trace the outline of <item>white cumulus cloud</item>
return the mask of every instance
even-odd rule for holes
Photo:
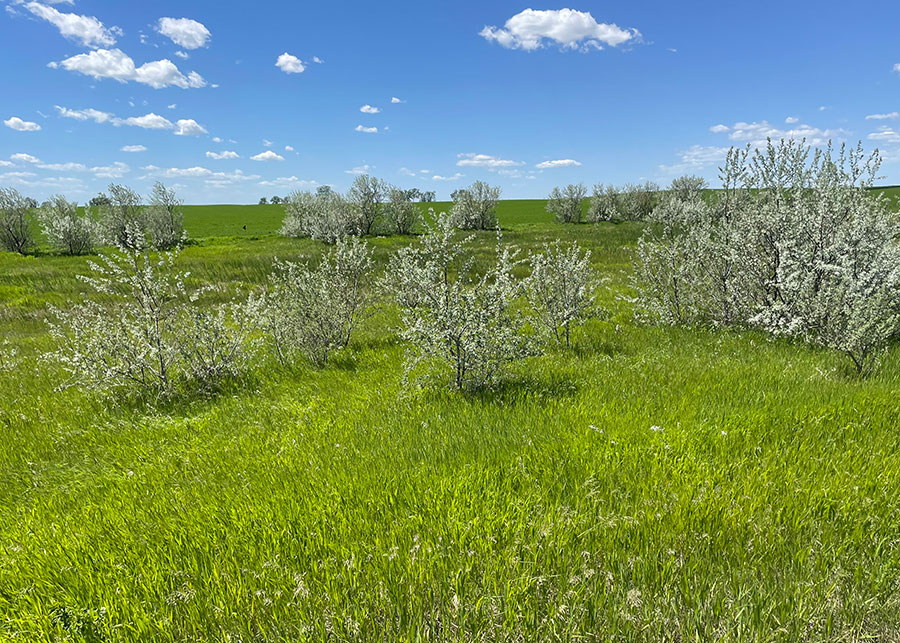
[[[121,30],[117,28],[108,29],[95,17],[81,15],[70,13],[63,13],[52,7],[47,6],[38,2],[28,2],[23,6],[34,15],[54,25],[64,37],[79,41],[86,47],[102,46],[107,47],[114,45],[116,41],[114,34],[121,34]]]
[[[135,153],[147,151],[147,147],[143,145],[126,145],[119,149],[123,152]]]
[[[205,87],[207,84],[201,75],[194,71],[184,75],[173,62],[167,59],[149,62],[137,67],[131,58],[119,49],[98,49],[85,54],[77,54],[58,63],[50,63],[50,67],[55,68],[59,67],[98,79],[109,78],[124,83],[131,81],[141,83],[157,89],[170,86],[180,87],[184,89]]]
[[[258,161],[283,161],[285,157],[283,157],[271,150],[268,150],[263,152],[256,155],[250,157],[251,160]]]
[[[196,136],[206,134],[208,131],[193,119],[181,119],[176,122],[174,134],[180,136]]]
[[[524,162],[498,158],[493,156],[484,154],[465,153],[463,154],[458,154],[457,166],[484,167],[491,168],[508,167],[524,165]]]
[[[305,67],[302,61],[293,55],[286,52],[280,55],[279,55],[276,61],[276,66],[284,72],[290,74],[301,73],[305,71]]]
[[[451,176],[444,176],[435,174],[431,178],[436,181],[455,181],[463,177],[464,175],[460,173],[457,173]]]
[[[10,156],[10,160],[14,162],[22,162],[26,163],[37,164],[41,163],[40,159],[32,155],[25,153],[15,153]]]
[[[360,107],[360,112],[370,114],[378,114],[382,110],[376,107],[366,104]]]
[[[535,167],[539,169],[544,169],[580,166],[582,165],[579,161],[572,159],[559,159],[557,160],[549,160],[538,163]]]
[[[206,46],[211,36],[210,32],[202,23],[186,18],[178,18],[164,17],[159,19],[156,29],[161,34],[167,37],[180,47],[191,50]]]
[[[55,108],[61,117],[70,118],[82,121],[92,120],[98,123],[104,123],[113,121],[115,117],[112,113],[104,112],[91,108],[75,110],[56,105]]]
[[[2,122],[6,127],[18,131],[28,132],[41,130],[41,126],[35,122],[26,121],[18,117],[12,117]]]
[[[145,115],[138,117],[131,117],[124,119],[115,119],[115,125],[125,125],[138,127],[146,129],[174,129],[173,123],[164,117],[151,112]]]
[[[566,8],[557,10],[540,10],[526,9],[508,19],[503,28],[487,26],[478,34],[490,41],[494,41],[506,48],[532,51],[542,47],[549,41],[564,49],[601,49],[603,45],[616,46],[640,37],[640,33],[634,29],[623,29],[614,24],[598,23],[590,13]]]
[[[393,104],[397,104],[406,102],[397,97],[392,97],[391,99],[391,103]]]
[[[900,118],[900,113],[896,111],[890,113],[870,114],[865,117],[866,120],[891,120],[895,119]]]
[[[354,131],[365,133],[377,133],[379,128],[372,126],[374,127],[368,127],[361,125],[357,125]]]
[[[239,154],[233,151],[227,151],[219,152],[206,151],[206,157],[211,158],[216,160],[231,159],[235,159],[240,158]]]

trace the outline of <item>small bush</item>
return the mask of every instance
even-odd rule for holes
[[[359,175],[354,180],[347,194],[347,201],[354,209],[358,223],[359,233],[363,235],[370,235],[374,234],[383,214],[384,202],[388,196],[389,187],[383,180],[367,175]]]
[[[30,225],[32,201],[15,190],[8,188],[0,188],[0,249],[25,255],[33,250],[35,243]]]
[[[322,190],[314,194],[307,192],[295,192],[285,200],[285,216],[280,234],[293,237],[309,237],[332,245],[340,239],[361,234],[359,217],[352,205],[338,193],[331,190]]]
[[[492,230],[498,227],[496,209],[501,191],[500,186],[491,186],[481,181],[477,181],[468,187],[454,191],[452,198],[454,202],[450,216],[454,226],[463,230]]]
[[[134,231],[139,231],[141,241],[146,240],[145,232],[147,228],[145,214],[142,204],[142,199],[139,194],[127,186],[115,184],[110,184],[108,188],[109,192],[107,199],[109,203],[99,207],[101,221],[104,231],[105,241],[118,247],[127,248],[129,243],[135,240]]]
[[[82,255],[91,253],[97,244],[101,243],[102,235],[102,230],[100,226],[91,216],[87,208],[79,214],[77,203],[68,201],[63,195],[55,195],[38,210],[37,216],[48,242],[53,249],[66,255]]]
[[[605,186],[601,184],[594,185],[588,211],[587,220],[592,223],[596,223],[602,221],[612,221],[620,218],[619,207],[619,190],[613,185]]]
[[[370,309],[371,299],[365,280],[373,265],[372,252],[366,243],[356,238],[339,239],[334,247],[314,269],[306,264],[278,261],[265,302],[265,323],[277,356],[282,363],[289,363],[297,353],[303,354],[319,367],[325,364],[332,353],[346,347],[358,322]]]
[[[156,182],[153,187],[146,216],[147,231],[155,248],[160,249],[171,249],[185,240],[183,221],[182,200],[178,199],[174,189],[168,189],[160,182]]]
[[[581,184],[570,184],[563,189],[555,187],[549,196],[546,208],[548,212],[554,215],[557,222],[564,223],[582,223],[582,203],[586,195],[586,188]]]
[[[245,348],[251,309],[232,303],[229,312],[203,313],[196,306],[197,291],[189,294],[184,284],[188,273],[176,269],[176,252],[151,256],[141,231],[129,225],[126,242],[118,251],[100,256],[98,261],[89,263],[92,275],[78,277],[107,300],[104,304],[92,301],[63,310],[54,308],[49,332],[57,341],[57,348],[50,356],[70,374],[66,385],[106,391],[135,391],[158,398],[166,398],[174,392],[178,384],[196,380],[206,388],[222,377],[234,374],[247,365],[249,353]]]
[[[182,314],[179,332],[176,341],[183,368],[188,379],[207,389],[212,389],[223,380],[237,377],[250,367],[259,343],[251,338],[261,311],[261,301],[251,295],[247,300],[232,302],[207,311],[195,306],[187,306]]]
[[[420,210],[413,201],[414,194],[409,191],[391,187],[389,191],[389,200],[385,208],[385,218],[392,233],[403,235],[409,235],[422,221]]]
[[[588,317],[594,300],[593,292],[595,285],[590,261],[591,251],[582,252],[575,241],[564,249],[558,240],[554,245],[546,245],[543,252],[529,255],[532,273],[525,283],[525,291],[533,312],[537,327],[545,335],[551,337],[559,344],[570,346],[571,331]]]
[[[467,238],[457,238],[454,220],[448,215],[439,215],[418,243],[402,249],[392,260],[383,283],[383,288],[394,295],[401,309],[401,337],[409,346],[406,365],[407,377],[421,367],[435,371],[447,378],[456,389],[476,389],[495,383],[508,363],[536,353],[534,345],[523,333],[524,319],[514,311],[513,304],[523,291],[511,273],[518,262],[513,254],[498,241],[495,263],[482,278],[475,276]]]

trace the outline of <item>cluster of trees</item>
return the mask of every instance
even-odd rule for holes
[[[138,229],[155,249],[169,249],[184,241],[182,202],[173,191],[158,182],[153,187],[146,205],[138,193],[124,185],[110,184],[107,194],[98,195],[83,207],[59,194],[38,206],[35,200],[24,196],[14,189],[0,189],[0,249],[25,254],[33,252],[36,246],[35,231],[39,226],[51,248],[62,254],[81,255],[93,252],[100,245],[126,245],[133,236],[128,230]]]
[[[648,221],[660,201],[660,187],[649,180],[641,184],[627,184],[620,188],[611,185],[595,184],[586,209],[584,203],[587,198],[587,188],[582,184],[570,184],[564,188],[556,187],[549,194],[546,209],[561,223],[573,223],[609,221]]]
[[[638,245],[635,277],[640,313],[658,322],[759,328],[774,335],[790,336],[846,354],[860,374],[870,370],[878,354],[900,330],[900,228],[884,197],[871,189],[882,160],[877,152],[865,156],[861,147],[817,150],[795,141],[769,142],[764,149],[731,149],[720,172],[723,188],[706,199],[701,198],[701,186],[696,180],[680,179],[652,215],[656,225],[649,227]]]
[[[92,301],[63,310],[55,310],[52,331],[58,346],[53,356],[70,374],[69,384],[107,391],[129,389],[164,397],[176,390],[214,388],[225,379],[241,374],[265,345],[286,365],[303,358],[321,366],[348,344],[360,321],[380,302],[398,305],[401,319],[400,336],[408,346],[407,375],[436,375],[458,389],[475,389],[497,381],[507,363],[540,353],[548,343],[569,344],[572,330],[592,313],[594,281],[589,252],[557,243],[525,257],[505,246],[498,233],[496,257],[485,273],[477,275],[469,237],[461,236],[449,215],[440,213],[418,241],[394,254],[381,275],[375,276],[372,247],[357,237],[341,237],[319,262],[277,262],[266,289],[216,307],[198,303],[202,290],[188,290],[185,273],[177,268],[175,251],[152,254],[142,230],[129,223],[124,244],[92,265],[92,274],[81,278],[106,300],[104,306]],[[523,263],[532,266],[531,276],[517,280],[512,271]]]
[[[395,190],[400,190],[403,194],[403,200],[410,202],[431,202],[435,201],[436,193],[432,191],[422,191],[417,188],[402,190],[391,185],[388,189]],[[274,196],[269,199],[266,197],[261,197],[258,204],[261,205],[271,204],[278,205],[282,204],[287,205],[291,200],[293,195],[284,197]],[[332,188],[329,186],[320,186],[317,190],[317,194],[331,192]]]

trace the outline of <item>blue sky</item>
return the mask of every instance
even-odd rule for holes
[[[0,107],[0,183],[41,199],[59,192],[82,202],[116,181],[146,192],[155,179],[176,187],[187,203],[246,203],[324,184],[345,190],[357,172],[369,172],[397,185],[437,191],[439,198],[479,178],[502,186],[505,198],[543,197],[557,184],[650,180],[665,183],[678,174],[693,173],[715,180],[717,164],[730,145],[758,144],[767,136],[857,142],[884,152],[884,183],[900,183],[900,5],[895,2],[584,2],[553,5],[500,2],[269,2],[265,3],[45,1],[0,0],[0,79],[5,94]]]

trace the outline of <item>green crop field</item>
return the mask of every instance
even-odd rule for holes
[[[635,223],[562,226],[545,213],[542,201],[505,201],[498,210],[507,242],[529,249],[557,237],[591,249],[593,266],[605,279],[597,293],[602,314],[575,333],[574,347],[520,362],[500,387],[473,395],[432,389],[403,392],[403,347],[395,337],[396,311],[386,305],[368,318],[346,352],[322,370],[302,364],[287,369],[268,356],[244,380],[207,399],[175,399],[160,408],[73,389],[57,390],[64,374],[40,356],[52,346],[44,322],[49,304],[63,307],[84,297],[88,258],[0,254],[0,331],[21,360],[0,376],[0,641],[534,641],[561,640],[703,641],[897,641],[900,633],[900,352],[891,348],[872,377],[858,378],[839,355],[757,333],[644,326],[633,320],[629,286],[632,252],[643,226]],[[179,257],[193,284],[212,283],[221,299],[264,285],[275,257],[294,259],[321,253],[321,243],[277,237],[281,214],[279,206],[191,206],[185,208],[187,232],[196,240]],[[376,238],[377,265],[410,239]],[[494,234],[477,234],[479,256],[491,250]]]

